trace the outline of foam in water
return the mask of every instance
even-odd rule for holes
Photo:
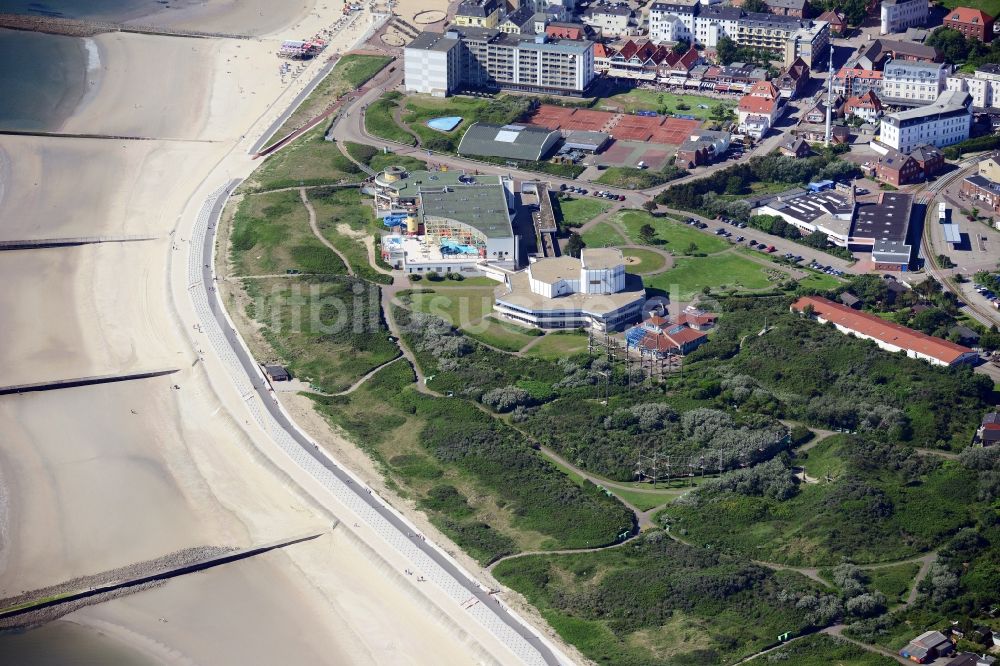
[[[87,54],[87,70],[89,74],[100,69],[101,64],[100,53],[97,44],[93,39],[87,38],[82,41]]]

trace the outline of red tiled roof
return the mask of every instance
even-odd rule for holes
[[[602,43],[596,43],[594,46],[594,58],[603,58],[608,57],[615,53],[614,49]]]
[[[634,41],[630,39],[622,46],[618,53],[622,57],[627,60],[631,58],[639,49],[638,45]]]
[[[818,296],[800,297],[792,306],[792,310],[801,311],[808,305],[812,305],[815,314],[824,319],[866,336],[880,340],[886,343],[931,357],[950,365],[959,359],[963,354],[972,353],[971,349],[882,319],[869,313],[860,312]]]
[[[667,351],[672,349],[676,349],[680,350],[683,346],[706,337],[707,334],[684,326],[675,332],[669,333],[665,332],[661,333],[647,332],[639,343],[643,348],[654,351]]]
[[[945,19],[947,21],[972,24],[984,25],[993,20],[993,17],[980,10],[966,7],[957,7],[948,13]]]
[[[741,100],[737,110],[757,114],[764,114],[769,115],[773,112],[774,108],[778,103],[774,100],[761,97],[756,97],[749,95],[745,95]]]
[[[881,79],[883,75],[882,71],[848,68],[842,68],[837,73],[836,78],[841,79],[847,78],[849,76],[853,78],[868,78]]]
[[[837,24],[844,25],[844,18],[837,13],[831,10],[828,10],[819,16],[817,20],[822,21],[826,21],[832,24]]]
[[[876,111],[881,111],[883,107],[879,99],[872,91],[868,91],[864,95],[849,98],[845,104],[845,109],[848,111],[855,108],[867,108]]]
[[[758,97],[765,97],[776,101],[780,96],[780,94],[776,87],[769,81],[759,81],[753,85],[748,94],[748,95]]]

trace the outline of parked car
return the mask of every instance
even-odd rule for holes
[[[766,252],[770,253],[774,253],[776,250],[776,249],[773,245],[766,247]]]

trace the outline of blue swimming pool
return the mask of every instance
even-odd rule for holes
[[[428,127],[439,131],[448,132],[453,130],[462,122],[463,118],[461,117],[441,117],[428,120],[426,123]]]

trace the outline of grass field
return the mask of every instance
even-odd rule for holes
[[[855,646],[841,639],[821,634],[814,634],[794,641],[762,658],[753,661],[752,664],[782,663],[793,664],[797,666],[827,666],[831,665],[842,666],[891,666],[897,663],[894,659],[881,655],[872,653]]]
[[[720,100],[698,95],[663,93],[652,90],[636,89],[629,92],[598,100],[595,108],[601,108],[605,106],[613,106],[618,107],[629,113],[641,110],[661,111],[665,106],[673,115],[688,115],[702,119],[709,119],[714,108],[720,104],[731,109],[737,106],[735,102],[727,100]],[[689,109],[678,109],[678,104],[686,104]],[[705,105],[709,108],[698,108]]]
[[[346,270],[342,261],[313,235],[309,227],[307,211],[301,202],[297,190],[245,196],[238,206],[233,222],[230,256],[237,275],[272,275],[293,269],[308,273],[345,274]]]
[[[722,251],[730,247],[729,243],[717,236],[704,233],[694,228],[663,217],[655,217],[644,211],[629,210],[620,214],[618,219],[624,225],[631,241],[636,244],[644,244],[639,235],[640,228],[649,223],[656,231],[653,244],[669,251],[676,256],[686,253],[693,243],[698,253],[711,254]]]
[[[486,107],[488,100],[483,98],[460,97],[438,98],[422,95],[412,95],[407,97],[402,118],[412,131],[420,137],[422,143],[430,142],[433,149],[440,150],[446,142],[451,146],[448,152],[456,150],[460,139],[469,125],[473,123],[478,114]],[[426,125],[426,121],[442,116],[458,116],[463,118],[462,122],[450,132],[435,130]]]
[[[643,189],[658,186],[671,180],[661,172],[651,169],[639,169],[634,167],[612,166],[604,170],[601,175],[595,182],[613,187],[629,189]]]
[[[398,125],[393,118],[393,114],[403,96],[397,91],[389,91],[365,109],[365,127],[367,132],[372,135],[386,140],[411,146],[416,144],[414,137]]]
[[[307,98],[301,104],[271,138],[271,143],[285,136],[319,114],[345,94],[360,88],[394,59],[388,56],[349,54],[340,58],[335,67]]]
[[[586,246],[595,248],[600,247],[613,246],[625,244],[627,241],[610,223],[603,221],[596,224],[587,231],[583,233],[582,237]]]
[[[637,259],[639,263],[626,264],[626,271],[635,274],[646,274],[659,272],[665,269],[667,261],[661,254],[651,250],[636,248],[626,248],[622,250],[624,257],[631,257]]]
[[[975,9],[979,9],[993,17],[1000,15],[1000,0],[942,0],[939,4],[949,9],[953,9],[960,6]]]
[[[919,569],[919,563],[906,563],[895,566],[869,570],[870,587],[883,593],[891,604],[903,602],[907,596]]]
[[[537,336],[532,334],[532,329],[526,329],[510,322],[502,321],[489,317],[485,317],[480,321],[463,329],[471,337],[497,348],[511,352],[517,352]]]
[[[253,302],[247,313],[262,325],[261,333],[295,377],[308,382],[321,391],[333,393],[344,390],[375,367],[398,356],[399,350],[389,339],[387,330],[378,316],[378,288],[347,277],[313,278],[312,277],[245,280],[244,285]],[[360,321],[370,328],[363,334],[356,334],[352,325]],[[359,298],[355,289],[358,284],[370,293]]]
[[[335,143],[325,141],[323,137],[324,128],[318,127],[300,137],[290,145],[266,158],[261,166],[255,170],[250,178],[240,189],[247,191],[258,191],[305,185],[321,185],[360,181],[363,177],[361,169],[342,154]]]
[[[381,226],[375,218],[369,200],[358,189],[346,188],[331,190],[310,190],[308,196],[317,214],[317,226],[324,237],[346,256],[356,275],[371,281],[384,284],[391,284],[391,277],[378,272],[371,267],[367,250],[362,235],[372,235],[377,237]]]
[[[763,267],[749,260],[732,253],[705,257],[682,257],[677,259],[674,268],[645,281],[648,286],[672,294],[675,288],[681,300],[689,300],[707,287],[713,290],[759,290],[769,287],[772,283]]]
[[[548,360],[556,360],[587,352],[588,346],[588,334],[579,332],[565,333],[560,332],[549,334],[526,351],[526,356]]]
[[[566,227],[579,227],[593,219],[610,208],[612,204],[605,199],[587,198],[564,198],[558,200],[558,206],[561,212],[561,220]]]
[[[478,332],[477,324],[484,316],[492,311],[494,298],[492,288],[460,287],[440,291],[433,289],[428,289],[413,291],[402,296],[403,302],[413,310],[430,314],[441,318],[459,328],[469,328],[474,332]]]

